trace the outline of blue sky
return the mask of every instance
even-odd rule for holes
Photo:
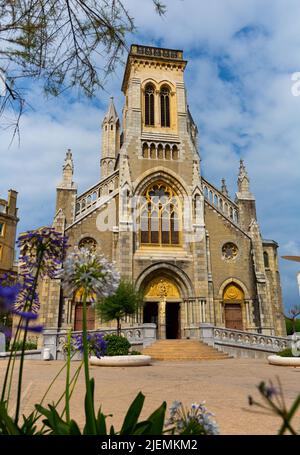
[[[300,182],[300,97],[291,96],[291,74],[300,71],[300,2],[296,0],[166,0],[167,14],[162,18],[155,14],[151,0],[125,0],[125,5],[135,18],[137,30],[133,36],[128,36],[128,44],[134,42],[182,49],[187,60],[186,81],[189,106],[199,129],[202,174],[218,186],[222,177],[226,178],[231,195],[235,195],[239,158],[245,159],[251,182],[251,188],[257,199],[257,210],[263,237],[276,240],[280,245],[279,254],[300,254],[300,199],[297,192]],[[114,96],[120,114],[124,98],[120,90],[124,68],[120,65],[115,75],[108,81],[104,91],[98,93],[94,102],[67,92],[61,98],[45,100],[37,83],[29,85],[28,96],[32,109],[28,109],[21,122],[21,144],[14,143],[9,149],[10,133],[1,131],[0,143],[1,165],[0,196],[6,196],[7,189],[13,187],[19,191],[20,231],[51,223],[54,212],[55,188],[61,177],[61,169],[66,149],[72,148],[75,164],[75,179],[80,191],[93,184],[99,179],[99,167],[101,136],[100,126],[110,96]],[[280,265],[285,305],[289,306],[299,302],[296,275],[299,265],[281,260]]]

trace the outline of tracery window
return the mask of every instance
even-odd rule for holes
[[[228,242],[224,244],[222,248],[222,253],[223,259],[228,260],[232,260],[236,258],[238,254],[238,248],[235,244],[231,242]]]
[[[90,237],[86,237],[82,239],[81,239],[78,246],[80,250],[81,249],[84,248],[89,250],[89,251],[93,252],[96,250],[97,244],[96,240]]]
[[[158,182],[148,187],[148,188],[143,195],[140,214],[140,239],[142,244],[165,245],[180,245],[181,213],[181,206],[179,198],[172,188],[162,182]]]
[[[160,92],[161,115],[161,126],[164,127],[170,127],[170,91],[168,87],[164,86],[163,86]]]
[[[147,84],[145,88],[145,125],[152,126],[154,126],[154,96],[155,90],[153,85],[151,84]]]

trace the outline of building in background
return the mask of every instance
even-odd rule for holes
[[[10,271],[16,272],[16,267],[14,266],[15,254],[15,250],[16,232],[18,220],[17,197],[18,193],[14,190],[8,190],[8,200],[0,199],[0,274]]]
[[[184,73],[186,65],[182,51],[132,45],[126,66],[122,87],[125,99],[121,122],[112,99],[102,123],[102,152],[100,162],[101,177],[96,184],[78,196],[73,178],[74,166],[71,150],[66,155],[61,183],[57,186],[56,209],[53,227],[69,237],[70,249],[86,247],[115,261],[123,277],[133,281],[145,294],[145,306],[136,316],[125,321],[126,326],[150,322],[157,324],[157,338],[184,338],[202,323],[210,323],[214,326],[273,335],[286,335],[283,311],[276,241],[263,239],[256,213],[256,200],[250,189],[250,181],[244,162],[240,161],[235,199],[230,197],[224,179],[219,188],[203,178],[200,167],[201,155],[198,144],[198,131],[188,107]],[[41,321],[46,327],[55,329],[71,327],[77,331],[82,327],[82,306],[77,296],[64,296],[60,281],[45,279],[41,284]],[[88,315],[90,329],[104,326],[90,307]]]

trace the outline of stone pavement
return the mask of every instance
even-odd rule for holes
[[[283,386],[287,403],[290,404],[300,391],[300,369],[271,366],[264,360],[242,359],[228,359],[223,360],[172,362],[166,362],[155,361],[152,366],[144,367],[98,367],[94,366],[90,368],[91,374],[95,379],[96,386],[95,401],[97,410],[101,403],[104,414],[113,414],[113,418],[109,418],[108,422],[113,422],[118,430],[119,429],[127,408],[138,392],[142,391],[146,397],[143,416],[147,416],[165,400],[169,407],[174,400],[180,400],[186,405],[205,400],[209,410],[214,413],[222,434],[244,435],[267,434],[275,434],[280,424],[278,417],[254,413],[248,404],[248,395],[259,396],[255,386],[262,380],[275,379],[279,377]],[[40,400],[51,380],[63,365],[62,361],[51,362],[28,360],[25,363],[25,371],[23,393],[23,406],[22,411],[26,414],[30,412],[34,403]],[[83,421],[84,376],[82,371],[78,383],[71,401],[71,409],[72,417],[81,425]],[[45,402],[55,401],[63,391],[65,386],[65,377],[63,372]],[[6,361],[0,361],[0,384],[2,382]],[[300,412],[297,413],[294,423],[296,428],[300,429]],[[72,362],[72,372],[78,366],[78,362]]]

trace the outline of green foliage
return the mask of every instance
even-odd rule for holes
[[[284,350],[277,353],[275,354],[282,357],[293,357],[293,354],[291,349],[289,348],[285,349]]]
[[[42,431],[38,431],[36,423],[39,418],[33,412],[27,417],[23,415],[23,423],[19,426],[9,415],[7,409],[6,402],[0,402],[0,435],[33,435],[42,434]]]
[[[144,404],[145,396],[140,392],[129,407],[120,431],[116,431],[112,425],[108,431],[106,423],[107,417],[112,417],[103,414],[100,408],[97,415],[88,415],[94,420],[96,429],[95,434],[89,431],[86,423],[82,432],[77,423],[72,419],[68,422],[60,416],[55,406],[49,404],[47,408],[40,405],[35,406],[38,413],[43,418],[44,430],[37,430],[36,420],[33,413],[28,419],[24,419],[23,425],[17,425],[8,414],[5,406],[0,404],[0,434],[4,435],[30,435],[34,434],[63,435],[86,435],[90,434],[103,435],[159,435],[163,433],[166,409],[166,404],[165,402],[145,420],[138,421]],[[94,392],[94,386],[91,384],[92,391]]]
[[[30,341],[26,341],[25,346],[25,350],[36,350],[37,348],[37,343],[35,343]],[[21,351],[22,347],[22,341],[16,341],[15,344],[14,349],[17,351]]]
[[[136,290],[134,284],[130,282],[122,279],[117,290],[114,294],[103,299],[99,301],[96,305],[96,310],[101,318],[106,322],[109,322],[115,320],[117,321],[117,330],[119,336],[121,329],[121,319],[127,316],[135,314],[139,308],[143,305],[143,294],[139,291]]]
[[[7,95],[0,97],[0,115],[14,108],[18,114],[15,128],[18,128],[19,116],[23,113],[25,102],[23,91],[22,78],[40,81],[46,94],[57,96],[67,89],[74,87],[88,97],[94,96],[103,87],[107,77],[115,71],[116,67],[122,60],[123,53],[128,49],[126,41],[126,36],[135,30],[134,20],[125,7],[123,0],[108,1],[104,0],[82,0],[78,1],[62,0],[49,0],[25,1],[1,1],[0,6],[0,72],[4,77]],[[158,0],[152,0],[156,11],[161,17],[166,11],[166,6]]]
[[[288,335],[293,335],[294,331],[293,330],[293,323],[290,319],[286,318],[285,319],[287,334]],[[295,330],[296,332],[300,332],[300,319],[298,318],[296,319],[295,320]]]
[[[131,350],[129,354],[132,355],[141,355],[143,354],[139,351],[133,350]]]
[[[107,342],[106,354],[107,356],[128,355],[131,345],[129,341],[125,338],[124,337],[113,334],[108,334],[110,335],[106,335],[102,338]]]

